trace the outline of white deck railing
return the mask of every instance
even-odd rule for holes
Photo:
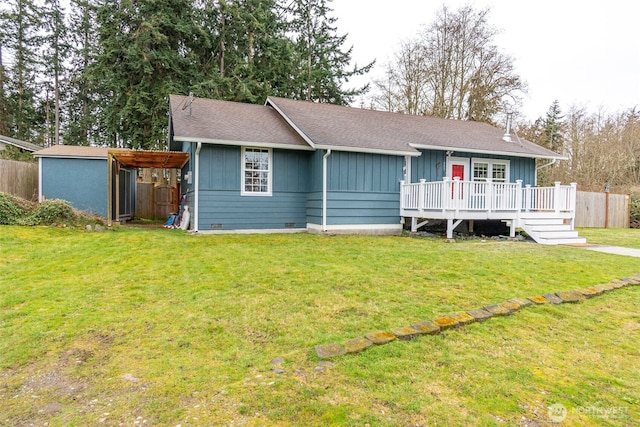
[[[511,183],[485,182],[453,180],[445,177],[443,181],[429,182],[422,180],[418,183],[401,183],[401,210],[406,211],[461,211],[478,212],[482,211],[493,212],[532,212],[571,213],[575,212],[576,188],[576,183],[564,187],[557,181],[553,187],[532,187],[528,185],[523,188],[521,180]]]

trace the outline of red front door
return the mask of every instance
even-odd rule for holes
[[[464,172],[465,166],[460,164],[452,164],[451,166],[452,170],[452,174],[451,179],[454,180],[457,178],[461,181],[463,181],[465,176]],[[461,199],[463,198],[463,194],[462,185],[458,185],[454,183],[452,186],[452,198],[456,198]]]
[[[453,164],[452,167],[452,174],[451,179],[459,178],[461,181],[464,180],[464,165],[457,164]]]

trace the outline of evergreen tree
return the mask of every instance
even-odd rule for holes
[[[101,125],[101,108],[108,104],[108,99],[99,95],[97,88],[97,83],[92,74],[98,53],[98,34],[96,16],[97,5],[91,0],[71,0],[69,31],[70,39],[69,64],[70,70],[64,86],[64,100],[67,122],[64,131],[64,139],[66,144],[81,145],[101,145],[105,143],[105,134]]]
[[[206,34],[206,43],[201,43],[195,50],[201,62],[200,69],[204,70],[204,78],[192,88],[196,95],[243,102],[263,103],[268,95],[286,96],[292,83],[290,77],[293,69],[292,44],[286,36],[286,23],[278,14],[279,7],[274,0],[221,0],[207,2],[199,12],[199,22]]]
[[[38,65],[38,51],[41,41],[39,34],[42,28],[42,23],[36,6],[32,0],[7,0],[8,11],[3,12],[1,25],[4,35],[3,42],[13,60],[13,64],[5,77],[4,94],[6,102],[6,110],[5,127],[10,135],[15,138],[30,141],[37,137],[34,129],[38,124],[36,108],[36,97],[37,93],[36,76]]]
[[[47,95],[45,100],[47,136],[48,142],[46,145],[56,144],[61,144],[60,137],[61,96],[60,91],[61,79],[64,73],[64,66],[63,61],[67,57],[69,50],[69,45],[67,41],[68,30],[65,23],[64,12],[58,0],[46,0],[43,17],[46,30],[46,34],[43,40],[46,46],[43,53],[43,64]],[[51,117],[50,110],[49,93],[52,93],[53,109],[53,117]]]
[[[554,151],[558,151],[562,149],[563,141],[563,135],[562,135],[564,124],[563,119],[564,117],[561,112],[559,101],[555,99],[549,108],[549,109],[544,120],[544,128],[545,142],[547,147]]]
[[[187,54],[192,47],[191,42],[194,32],[191,2],[187,0],[177,0],[169,2],[159,2],[152,0],[130,1],[105,0],[98,9],[99,41],[102,49],[97,58],[94,77],[100,81],[102,94],[112,99],[105,107],[103,119],[112,145],[148,149],[162,148],[166,143],[167,104],[166,99],[169,93],[185,93],[189,87],[193,68]]]
[[[8,101],[5,92],[6,78],[6,73],[3,60],[3,41],[2,37],[4,33],[0,33],[0,135],[9,135],[9,129],[8,116],[7,105]],[[0,22],[4,21],[0,18]]]
[[[297,84],[291,97],[295,98],[344,105],[352,101],[355,96],[362,94],[368,90],[368,86],[356,89],[344,89],[343,86],[351,77],[367,73],[375,63],[373,62],[361,68],[355,66],[352,70],[347,69],[351,61],[352,48],[343,52],[343,46],[346,40],[347,34],[340,36],[336,34],[336,18],[330,16],[332,9],[327,5],[332,0],[292,0],[288,8],[288,12],[291,18],[290,27],[295,43],[295,52],[298,70],[294,77]]]

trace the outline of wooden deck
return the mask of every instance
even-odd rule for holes
[[[443,181],[429,182],[422,180],[418,183],[401,183],[401,217],[411,218],[411,230],[415,231],[431,219],[447,220],[447,237],[452,238],[454,229],[464,220],[505,220],[510,226],[510,233],[513,237],[517,228],[523,229],[539,243],[555,244],[562,243],[580,243],[583,239],[579,239],[574,229],[576,198],[576,183],[564,187],[557,181],[553,187],[540,187],[522,186],[522,180],[512,183],[451,180],[446,177]]]

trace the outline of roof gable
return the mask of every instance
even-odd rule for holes
[[[473,152],[539,158],[564,158],[558,154],[516,136],[509,143],[503,139],[504,131],[498,128],[485,123],[437,118],[379,111],[271,97],[266,101],[283,114],[319,148],[355,149],[366,151],[374,150],[404,152],[411,154],[417,148]]]
[[[173,137],[174,141],[200,142],[211,143],[223,143],[235,145],[253,145],[271,147],[282,147],[292,149],[312,149],[306,141],[292,129],[280,115],[270,106],[207,99],[175,95],[170,95],[170,111]]]

